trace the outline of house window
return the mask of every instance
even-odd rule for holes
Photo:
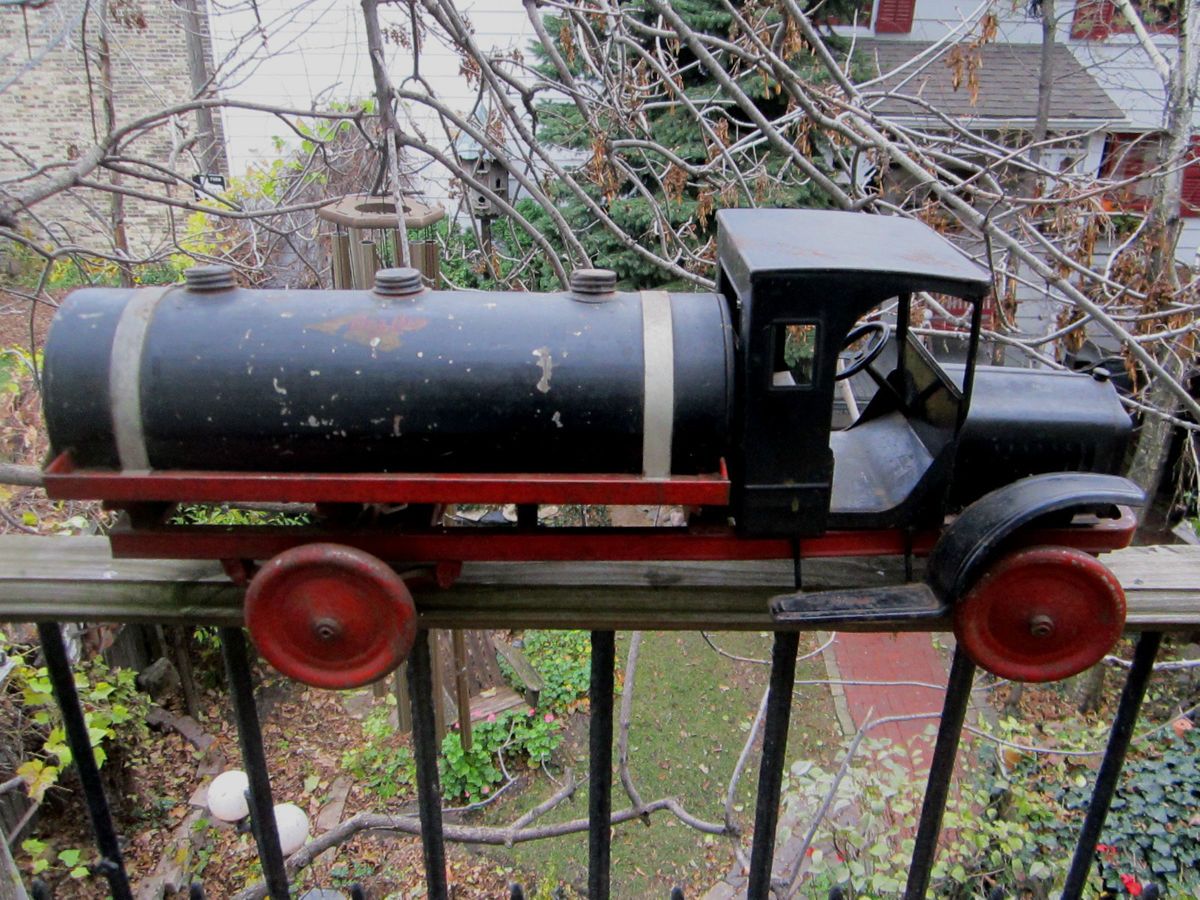
[[[1129,33],[1133,27],[1111,0],[1077,0],[1071,33],[1073,38],[1102,39],[1114,33]],[[1133,0],[1133,5],[1137,10],[1148,30],[1155,33],[1177,33],[1178,0]]]
[[[1129,182],[1115,188],[1106,195],[1105,202],[1111,210],[1121,212],[1143,212],[1148,208],[1153,192],[1152,178],[1139,178],[1144,174],[1153,170],[1157,163],[1161,139],[1157,134],[1110,134],[1101,168],[1102,176],[1115,182]],[[1194,139],[1184,161],[1180,214],[1184,217],[1200,217],[1200,139]]]

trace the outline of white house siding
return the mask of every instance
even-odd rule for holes
[[[305,109],[327,98],[348,101],[371,95],[373,86],[358,0],[311,0],[297,5],[287,0],[258,0],[266,42],[255,38],[240,50],[234,44],[255,27],[253,13],[244,7],[226,11],[218,6],[211,11],[216,56],[227,79],[226,96]],[[1071,38],[1071,16],[1063,16],[1059,37],[1127,115],[1113,130],[1133,131],[1157,128],[1161,120],[1162,90],[1157,74],[1129,35],[1114,35],[1102,41]],[[981,13],[989,9],[999,17],[1001,40],[1034,44],[1041,41],[1041,22],[1025,14],[1025,4],[916,0],[912,30],[907,34],[886,34],[887,40],[936,41],[951,32],[964,36],[972,34]],[[279,156],[272,139],[280,136],[288,147],[295,143],[285,126],[272,116],[251,111],[227,110],[223,116],[232,173]],[[474,0],[461,6],[471,17],[480,46],[487,50],[527,49],[532,32],[522,5],[512,0]],[[470,111],[475,99],[470,86],[459,73],[457,57],[445,46],[433,41],[422,47],[420,69],[440,95],[462,112]],[[400,81],[411,71],[411,51],[388,43],[387,60],[393,80]],[[1190,263],[1200,247],[1200,219],[1186,219],[1179,257]],[[427,192],[436,199],[447,199],[447,173],[432,165],[422,170]],[[433,138],[441,131],[432,115],[419,109],[410,110],[414,123]],[[1104,142],[1097,138],[1090,141],[1087,165],[1098,171]],[[381,7],[384,20],[407,26],[394,7]],[[869,27],[843,30],[862,38],[873,35]],[[1165,38],[1160,43],[1169,52],[1172,40]]]
[[[1102,40],[1071,37],[1072,15],[1062,15],[1057,38],[1069,47],[1075,56],[1126,115],[1125,122],[1114,123],[1113,131],[1146,131],[1161,127],[1164,97],[1162,82],[1145,53],[1131,34],[1113,34]],[[889,40],[906,38],[916,41],[937,40],[953,28],[970,33],[965,23],[977,17],[987,4],[973,5],[956,3],[951,0],[916,0],[913,28],[909,35],[888,35]],[[1026,16],[1024,4],[997,3],[989,7],[1000,19],[1000,39],[1012,42],[1037,43],[1041,40],[1041,21]],[[1181,262],[1195,265],[1200,251],[1200,217],[1185,218],[1177,256]],[[1169,58],[1174,50],[1174,40],[1168,36],[1156,38],[1156,43]],[[1098,166],[1100,158],[1093,152],[1088,158]],[[1195,124],[1200,126],[1200,114]]]
[[[218,60],[230,55],[221,70],[230,78],[223,93],[230,98],[302,109],[333,100],[349,102],[372,96],[374,88],[360,5],[356,0],[312,0],[298,6],[288,0],[259,0],[258,5],[268,39],[266,46],[254,39],[238,49],[238,41],[255,27],[253,12],[243,9],[213,15],[212,25]],[[280,156],[273,139],[282,137],[286,148],[296,143],[286,127],[274,116],[254,111],[231,109],[224,114],[231,169],[236,172]],[[486,53],[526,48],[532,31],[521,4],[508,0],[476,0],[459,6],[471,19],[478,44]],[[458,57],[444,44],[431,40],[421,46],[420,71],[443,101],[465,114],[471,111],[476,98],[469,82],[460,74]],[[393,83],[401,83],[412,71],[412,51],[390,42],[385,45],[386,61]],[[408,110],[412,127],[439,142],[443,132],[435,115],[420,106]],[[418,173],[432,199],[446,200],[447,173],[431,164]],[[391,23],[408,32],[407,12],[396,6],[381,6],[380,13],[385,30]],[[412,162],[425,163],[413,153]]]

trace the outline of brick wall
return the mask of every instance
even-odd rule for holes
[[[95,131],[103,128],[96,49],[98,32],[96,6],[81,0],[51,0],[39,9],[0,7],[0,180],[29,174],[32,167],[65,163],[94,147]],[[113,18],[110,33],[116,119],[121,124],[191,98],[186,50],[185,14],[172,0],[109,0]],[[108,194],[77,187],[38,204],[21,224],[42,240],[51,235],[60,242],[92,247],[111,247],[110,202]],[[188,114],[133,135],[123,148],[123,155],[152,160],[188,176],[198,171],[195,161],[178,148],[197,132],[196,116]],[[126,220],[131,250],[136,256],[170,246],[173,226],[182,233],[186,213],[171,214],[161,206],[142,200],[126,199]],[[191,190],[178,186],[171,188],[125,177],[127,186],[159,195],[168,192],[183,199],[191,196]],[[219,110],[214,110],[221,168],[225,168]],[[95,181],[107,181],[112,175],[101,169],[88,176]],[[48,175],[63,171],[57,166]]]

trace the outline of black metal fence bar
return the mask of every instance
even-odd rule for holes
[[[412,721],[413,751],[415,764],[427,893],[430,900],[446,900],[448,892],[441,807],[441,794],[438,773],[434,702],[442,699],[433,697],[432,665],[428,631],[421,629],[417,633],[408,661],[408,674]]]
[[[927,892],[950,785],[975,672],[975,664],[957,647],[954,654],[926,789],[905,891],[905,900],[923,900]]]
[[[249,783],[248,797],[252,830],[270,897],[274,900],[289,900],[289,887],[279,840],[261,730],[254,695],[246,642],[242,629],[225,627],[219,630],[223,654],[229,681],[230,692],[243,762]]]
[[[799,637],[799,631],[775,632],[747,893],[748,900],[765,900],[769,895]],[[250,786],[251,823],[270,898],[289,898],[289,888],[278,838],[261,731],[254,699],[246,639],[240,627],[219,629],[243,760]],[[600,629],[591,633],[589,801],[589,898],[608,900],[610,893],[615,632]],[[42,621],[38,629],[54,694],[62,713],[68,744],[76,761],[100,858],[93,870],[108,880],[114,900],[133,898],[107,800],[95,761],[59,624]],[[1163,637],[1160,631],[1147,631],[1139,638],[1060,900],[1080,900]],[[419,631],[409,659],[410,700],[413,714],[413,741],[427,893],[430,900],[445,900],[449,896],[437,764],[429,632]],[[961,651],[955,651],[904,896],[906,900],[923,900],[928,894],[937,845],[976,667]],[[1156,885],[1146,885],[1144,898],[1161,896]],[[190,896],[203,898],[203,888],[194,884]],[[511,897],[523,897],[521,886],[512,885]]]
[[[588,880],[590,900],[608,900],[610,893],[611,843],[613,707],[615,649],[615,633],[611,631],[592,631],[591,636],[591,653],[589,699],[590,712],[589,735],[589,862]]]
[[[79,701],[60,626],[55,622],[40,622],[37,627],[52,689],[61,713],[68,744],[80,778],[100,859],[96,869],[107,878],[114,900],[132,900],[132,895],[111,813],[95,759],[83,711]]]
[[[763,741],[755,815],[755,823],[747,890],[748,900],[765,900],[770,888],[778,812],[795,677],[799,632],[775,632]]]
[[[1099,770],[1062,893],[1062,900],[1076,900],[1080,897],[1095,854],[1096,846],[1115,792],[1129,744],[1163,636],[1161,632],[1144,632],[1137,642],[1132,666],[1126,680],[1111,729],[1105,753]]]

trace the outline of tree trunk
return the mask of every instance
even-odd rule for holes
[[[6,841],[0,839],[0,900],[29,900],[26,892]]]
[[[1082,715],[1095,711],[1101,703],[1106,673],[1106,666],[1102,662],[1088,670],[1080,676],[1077,700],[1077,709]]]
[[[111,52],[108,37],[109,24],[107,2],[100,7],[98,49],[98,65],[100,77],[101,99],[105,132],[110,133],[115,129],[116,121]],[[130,257],[125,218],[124,195],[116,189],[110,196],[110,221],[114,251],[122,260],[118,265],[121,287],[133,288],[134,280],[131,267],[127,261]],[[114,186],[120,186],[122,178],[120,172],[112,171],[109,179]]]
[[[1183,183],[1182,163],[1191,143],[1193,115],[1196,104],[1195,55],[1190,38],[1196,14],[1192,3],[1181,3],[1178,18],[1178,53],[1164,80],[1165,98],[1162,140],[1156,162],[1166,170],[1156,177],[1146,224],[1146,279],[1152,305],[1156,294],[1166,294],[1179,288],[1174,255],[1182,227],[1180,212]],[[1170,422],[1155,416],[1144,415],[1128,476],[1146,491],[1149,510],[1165,478],[1173,427]],[[1177,382],[1183,378],[1192,350],[1192,341],[1188,335],[1176,342],[1160,347],[1157,358]],[[1166,384],[1158,380],[1149,386],[1146,396],[1148,404],[1173,415],[1179,408],[1179,402]]]
[[[185,13],[185,33],[189,73],[193,97],[200,98],[210,90],[210,78],[203,41],[204,26],[198,10],[197,0],[178,0]],[[220,153],[217,145],[213,115],[211,108],[201,108],[196,111],[198,131],[197,151],[198,163],[203,173],[217,172]]]
[[[397,248],[401,257],[396,264],[403,266],[411,265],[407,231],[402,200],[398,161],[400,149],[398,138],[400,130],[393,105],[393,91],[386,72],[382,33],[378,15],[378,0],[361,0],[369,54],[375,87],[376,100],[383,132],[383,142],[382,153],[390,175],[397,218]],[[414,27],[414,49],[418,38]]]
[[[1011,715],[1017,713],[1024,690],[1024,683],[1020,682],[1011,682],[1009,691],[1003,707],[1005,714]]]
[[[1041,0],[1042,37],[1038,84],[1038,98],[1036,114],[1030,137],[1029,161],[1035,167],[1040,164],[1042,155],[1041,143],[1047,139],[1054,80],[1054,52],[1056,44],[1057,17],[1055,10],[1055,0]],[[1005,315],[1015,323],[1019,308],[1017,292],[1020,288],[1016,280],[1021,264],[1010,251],[1004,271],[1010,273],[1005,279],[1002,295],[994,298],[996,305],[1004,304]],[[1025,196],[1033,196],[1041,180],[1035,172],[1028,172],[1019,180],[1018,191]],[[992,350],[992,363],[998,365],[1004,365],[1006,349],[1002,343],[997,342]],[[1019,688],[1014,686],[1016,701],[1020,696]],[[1052,319],[1051,330],[1056,326]]]

